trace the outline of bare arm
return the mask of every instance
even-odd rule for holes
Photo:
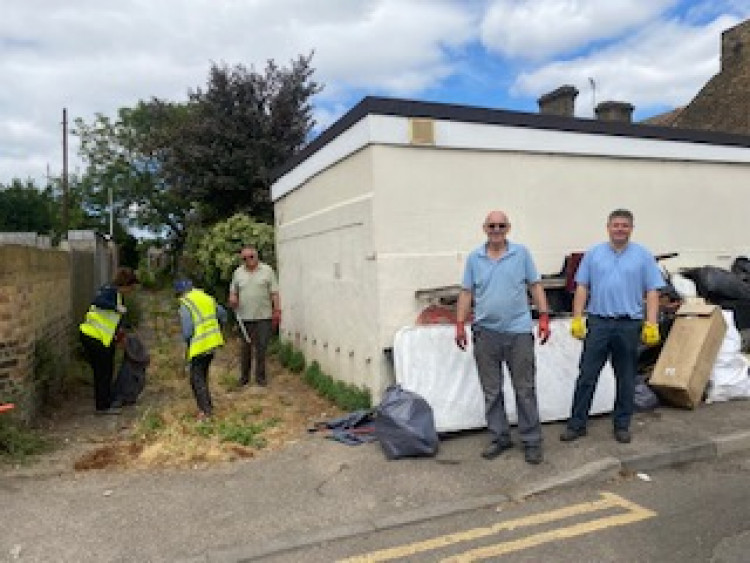
[[[659,294],[658,290],[651,290],[646,292],[646,321],[650,323],[656,324],[658,322],[659,302]]]
[[[457,312],[456,316],[457,322],[462,324],[466,322],[471,308],[472,295],[470,291],[465,289],[462,289],[459,294],[458,298],[457,307]]]
[[[540,282],[536,282],[530,285],[530,292],[533,303],[539,313],[549,313],[548,304],[545,291],[541,283]]]
[[[579,317],[583,315],[584,309],[587,301],[588,295],[588,287],[584,285],[578,284],[575,291],[573,299],[572,312],[574,317]]]
[[[273,311],[280,311],[280,300],[279,293],[277,292],[273,292],[269,295],[271,296],[272,308]]]

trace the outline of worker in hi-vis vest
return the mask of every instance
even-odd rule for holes
[[[80,337],[86,359],[93,371],[95,402],[95,413],[100,414],[120,414],[122,405],[112,396],[112,384],[114,368],[115,344],[123,341],[125,334],[121,327],[122,316],[126,311],[123,301],[123,294],[129,293],[138,283],[137,277],[131,268],[122,267],[118,269],[113,281],[100,287],[95,296],[79,328]]]
[[[193,287],[191,280],[181,279],[175,282],[174,288],[180,302],[179,315],[183,338],[187,345],[187,358],[189,362],[191,387],[199,410],[197,417],[201,421],[212,416],[213,408],[208,381],[209,368],[216,349],[225,343],[221,330],[221,325],[226,324],[227,312],[214,298],[200,289]]]

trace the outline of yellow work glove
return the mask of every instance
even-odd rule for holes
[[[577,339],[581,340],[585,339],[586,333],[586,327],[584,319],[580,316],[575,316],[577,317],[573,317],[570,331],[572,336]]]
[[[643,343],[647,346],[656,346],[661,341],[658,324],[649,322],[644,322],[642,329],[641,335],[641,339]]]

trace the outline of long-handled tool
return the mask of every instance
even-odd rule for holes
[[[248,334],[244,325],[243,321],[238,317],[236,317],[237,322],[244,339],[247,344],[251,344],[251,339]]]

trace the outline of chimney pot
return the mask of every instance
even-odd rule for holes
[[[575,99],[579,92],[578,89],[570,85],[564,85],[542,96],[538,100],[539,110],[541,114],[550,115],[556,115],[570,117],[574,117],[574,111]]]
[[[626,102],[610,101],[606,101],[598,104],[595,109],[595,114],[597,119],[603,121],[609,121],[631,123],[634,106]]]

